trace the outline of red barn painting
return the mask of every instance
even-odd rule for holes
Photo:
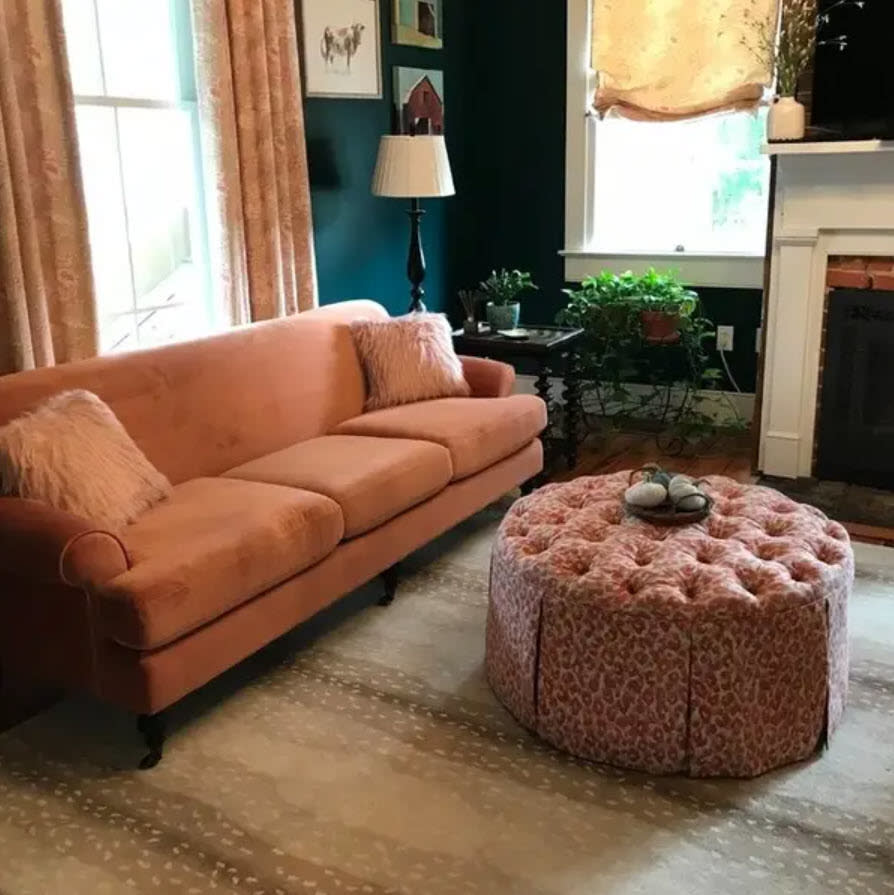
[[[409,135],[444,135],[443,71],[413,69],[400,67],[395,70],[395,94],[400,132]]]

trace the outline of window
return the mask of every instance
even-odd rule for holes
[[[211,301],[189,0],[62,0],[73,87],[99,317],[101,351],[108,353],[182,340],[208,332],[214,324]]]
[[[566,276],[572,282],[603,268],[643,270],[648,267],[677,268],[692,285],[761,287],[769,200],[769,159],[761,153],[767,112],[734,112],[678,122],[644,122],[615,118],[600,120],[587,114],[595,89],[595,77],[589,66],[589,0],[569,0],[566,216]]]
[[[740,112],[681,122],[651,123],[614,119],[595,123],[595,150],[589,161],[595,166],[592,232],[595,250],[606,252],[729,254],[741,253],[761,255],[764,251],[768,202],[769,159],[761,154],[766,115]]]

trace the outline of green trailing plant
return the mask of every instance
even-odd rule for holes
[[[480,288],[488,300],[499,306],[504,306],[516,302],[521,294],[526,291],[540,289],[534,282],[530,273],[517,270],[510,270],[502,269],[498,271],[494,270],[488,278],[480,284]]]
[[[705,390],[716,389],[724,376],[722,369],[711,367],[707,344],[716,335],[713,323],[702,315],[698,294],[684,286],[675,273],[650,270],[642,275],[604,271],[583,281],[577,289],[564,290],[569,301],[556,320],[562,325],[579,327],[586,332],[580,359],[587,416],[622,427],[634,421],[646,421],[664,433],[665,449],[682,450],[688,442],[701,441],[719,427],[716,419],[704,411]],[[648,338],[649,312],[661,312],[675,318],[676,334],[674,341],[655,345]],[[721,425],[740,428],[743,424],[729,401],[730,415]]]

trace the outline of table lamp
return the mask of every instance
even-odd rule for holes
[[[425,214],[420,205],[420,199],[456,195],[444,136],[415,136],[383,136],[381,140],[372,186],[373,195],[382,197],[411,199],[411,206],[408,212],[411,222],[411,230],[407,274],[411,287],[410,312],[425,311],[423,282],[426,274],[425,259],[420,233],[421,218]]]

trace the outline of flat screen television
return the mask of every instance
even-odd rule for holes
[[[845,50],[833,45],[818,46],[815,62],[811,122],[814,138],[848,140],[871,139],[894,139],[894,55],[891,50],[891,42],[894,35],[894,0],[865,0],[861,9],[851,4],[840,6],[831,12],[829,24],[822,30],[821,39],[847,34],[847,44]],[[820,0],[821,11],[837,5],[839,0]]]

